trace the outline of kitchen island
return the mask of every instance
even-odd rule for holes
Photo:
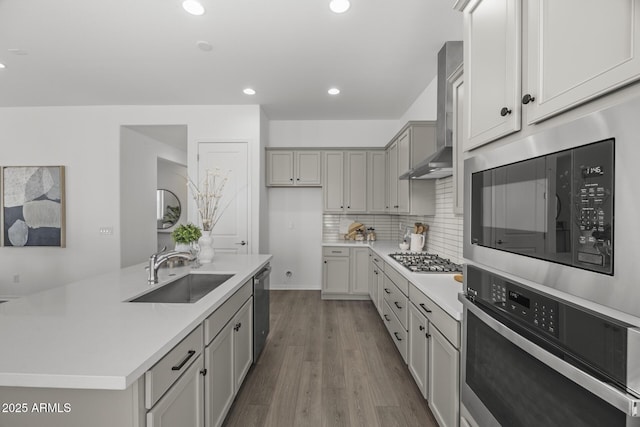
[[[0,426],[73,426],[77,425],[108,426],[137,426],[150,425],[146,412],[157,400],[148,397],[153,386],[150,378],[145,382],[145,374],[181,343],[190,340],[202,348],[216,324],[227,320],[216,313],[228,311],[227,307],[242,290],[243,301],[251,304],[251,278],[272,259],[270,255],[216,255],[213,263],[194,269],[188,267],[160,268],[158,284],[148,285],[145,263],[10,301],[0,305],[0,406]],[[213,273],[234,274],[231,278],[195,303],[137,303],[128,301],[188,274],[209,274]],[[236,311],[230,311],[227,316],[233,316]]]

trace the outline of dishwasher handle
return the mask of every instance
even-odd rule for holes
[[[270,274],[271,270],[271,269],[270,265],[265,266],[260,272],[255,275],[254,278],[255,280],[260,281]]]

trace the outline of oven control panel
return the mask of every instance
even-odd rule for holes
[[[535,293],[529,292],[523,288],[500,278],[494,276],[490,282],[490,286],[486,286],[482,291],[478,291],[469,287],[468,288],[475,297],[490,303],[493,306],[510,313],[534,327],[557,338],[559,335],[559,306],[558,302]]]

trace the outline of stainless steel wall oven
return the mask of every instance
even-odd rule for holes
[[[465,262],[465,286],[460,298],[464,308],[463,341],[461,356],[461,413],[464,422],[481,426],[640,426],[640,255],[640,185],[636,175],[640,158],[640,96],[493,149],[482,149],[466,160],[464,173],[465,199],[463,250]]]
[[[464,308],[463,348],[461,384],[461,397],[464,407],[479,426],[640,426],[640,379],[635,367],[640,356],[640,331],[629,324],[592,311],[473,266],[469,265],[466,272],[466,296],[461,298]]]

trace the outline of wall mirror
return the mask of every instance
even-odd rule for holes
[[[181,214],[181,205],[177,196],[171,191],[164,189],[157,189],[157,229],[161,230],[170,228],[178,222]]]

